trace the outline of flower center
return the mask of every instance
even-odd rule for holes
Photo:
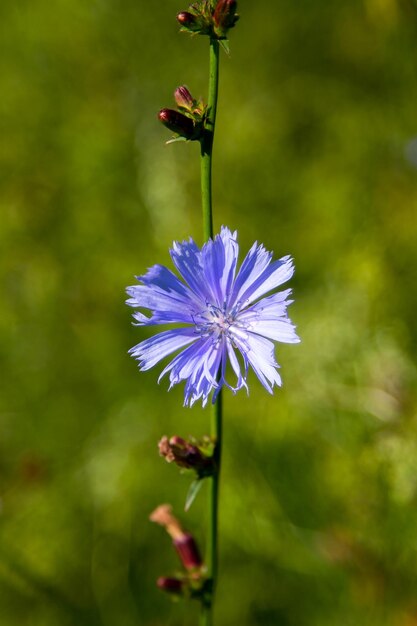
[[[238,312],[237,307],[233,307],[231,310],[227,310],[226,306],[220,308],[214,305],[207,303],[207,308],[197,315],[194,320],[196,333],[202,337],[206,337],[212,335],[215,341],[220,340],[222,336],[231,337],[231,332],[232,328],[242,326],[236,319],[237,313]]]
[[[227,331],[233,322],[234,320],[230,315],[230,317],[226,314],[222,312],[213,313],[211,319],[211,325],[216,326],[223,332]]]

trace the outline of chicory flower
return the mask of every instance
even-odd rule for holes
[[[237,234],[222,226],[220,233],[199,248],[191,238],[187,241],[175,242],[170,252],[172,260],[182,280],[163,265],[154,265],[142,276],[137,277],[140,284],[127,288],[129,306],[140,309],[133,314],[138,326],[174,324],[175,328],[161,332],[141,342],[130,350],[130,354],[138,360],[141,371],[149,370],[167,356],[177,353],[160,374],[159,379],[169,373],[170,387],[185,381],[184,404],[191,406],[200,398],[204,407],[211,393],[213,404],[222,386],[226,386],[235,393],[244,387],[248,390],[247,377],[250,366],[266,390],[271,394],[274,386],[282,384],[274,352],[274,342],[295,343],[300,341],[287,314],[291,289],[267,295],[292,277],[294,268],[290,255],[273,262],[271,253],[255,241],[239,268]],[[231,383],[226,368],[228,361],[237,380]],[[147,316],[141,310],[151,311]]]

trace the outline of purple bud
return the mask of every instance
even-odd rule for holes
[[[195,133],[195,129],[193,121],[191,119],[179,112],[174,110],[165,108],[160,111],[158,115],[158,119],[170,130],[187,139],[191,139]]]
[[[184,86],[180,86],[175,90],[174,95],[175,100],[178,107],[191,111],[194,107],[195,101],[188,89]]]
[[[192,31],[196,31],[200,29],[200,24],[198,18],[190,12],[184,11],[177,14],[176,18],[179,23],[182,27]]]
[[[180,595],[182,594],[184,588],[184,584],[182,580],[176,578],[170,577],[160,577],[157,581],[158,588],[169,593]]]
[[[202,561],[197,545],[192,535],[186,532],[183,536],[174,539],[173,543],[185,568],[188,569],[193,569],[201,567]]]

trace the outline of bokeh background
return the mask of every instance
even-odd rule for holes
[[[239,1],[241,20],[231,35],[231,58],[223,57],[214,171],[215,224],[238,229],[242,252],[257,239],[278,256],[291,253],[297,262],[291,313],[303,342],[299,345],[277,347],[285,386],[270,398],[252,375],[249,395],[225,393],[225,441],[221,501],[221,573],[217,612],[219,626],[415,626],[417,622],[417,433],[416,396],[417,224],[417,92],[416,69],[417,4],[412,0]],[[182,510],[190,479],[158,457],[156,443],[163,434],[202,435],[208,431],[208,411],[182,408],[182,388],[167,393],[167,383],[156,384],[158,369],[141,374],[126,350],[152,332],[132,327],[123,289],[152,263],[168,263],[171,241],[192,236],[201,244],[198,145],[164,145],[170,133],[157,123],[156,111],[173,103],[173,89],[184,83],[197,95],[207,96],[207,40],[179,34],[174,14],[188,7],[176,1],[105,0],[2,0],[0,7],[0,175],[1,193],[0,242],[2,294],[0,308],[1,396],[0,411],[0,622],[8,626],[196,626],[198,606],[173,602],[154,587],[157,576],[174,573],[179,566],[167,535],[147,519],[156,504],[169,501],[204,547],[206,498],[202,493],[186,516]]]

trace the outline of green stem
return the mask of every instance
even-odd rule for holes
[[[212,198],[212,156],[214,135],[216,116],[218,91],[219,71],[219,42],[215,39],[210,39],[210,55],[209,78],[208,103],[208,114],[205,132],[201,141],[201,184],[203,221],[204,241],[213,237]]]
[[[201,626],[213,626],[213,614],[214,596],[217,579],[218,567],[218,511],[222,432],[222,394],[220,391],[216,403],[212,405],[211,426],[211,435],[215,441],[215,449],[214,453],[215,469],[213,476],[209,478],[209,523],[206,554],[207,577],[209,584],[208,592],[202,604],[200,622]],[[219,72],[219,42],[215,39],[210,39],[210,58],[208,104],[208,115],[205,133],[201,141],[201,183],[204,239],[206,241],[213,236],[212,193],[212,155],[216,116],[218,92]]]
[[[211,434],[216,442],[214,454],[215,467],[215,471],[213,475],[210,479],[209,492],[209,524],[206,553],[206,558],[207,578],[209,582],[209,591],[202,606],[200,626],[213,626],[213,606],[218,574],[218,523],[219,501],[219,491],[221,460],[222,432],[222,392],[220,391],[216,403],[212,405],[211,426]]]

